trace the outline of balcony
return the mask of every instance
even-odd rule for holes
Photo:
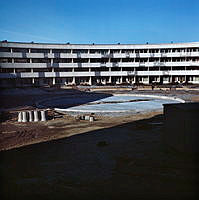
[[[199,52],[186,52],[158,53],[109,53],[102,54],[100,53],[31,53],[23,52],[25,53],[19,52],[14,53],[6,52],[0,52],[0,57],[13,58],[150,58],[173,57],[199,57]]]
[[[52,63],[0,63],[0,67],[5,68],[38,68],[59,67],[63,68],[62,67],[76,68],[80,66],[81,64],[81,67],[88,67],[86,68],[93,67],[159,67],[163,66],[167,67],[190,66],[199,67],[199,62],[189,61],[186,61],[182,62],[147,62],[143,63],[137,62],[116,62],[110,63],[112,62],[102,63],[98,62],[94,63]]]
[[[101,76],[199,76],[199,70],[177,70],[173,71],[97,71],[98,75]],[[85,77],[96,76],[96,72],[94,71],[92,72],[31,72],[11,73],[0,73],[0,78],[29,78],[48,77]]]

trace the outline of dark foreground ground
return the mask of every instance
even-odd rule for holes
[[[0,166],[1,180],[1,199],[103,199],[197,199],[198,179],[198,158],[194,156],[178,153],[167,149],[163,144],[161,138],[164,128],[162,115],[157,115],[151,118],[140,120],[104,129],[92,131],[79,135],[75,135],[65,139],[42,143],[2,152],[0,154],[1,162]]]
[[[0,152],[0,199],[67,199],[71,200],[76,199],[97,199],[101,200],[124,199],[197,199],[198,187],[199,183],[198,178],[199,165],[198,156],[179,153],[167,148],[162,141],[162,135],[164,131],[164,116],[160,113],[154,113],[146,115],[116,118],[102,118],[90,125],[89,122],[81,121],[76,120],[67,116],[66,117],[38,124],[30,123],[19,124],[14,121],[10,120],[2,122],[1,126],[2,132],[0,136],[0,143],[1,149],[13,148],[25,145],[29,145],[23,147]],[[54,91],[46,91],[50,94],[43,93],[34,95],[18,95],[4,94],[2,106],[6,108],[10,108],[14,105],[20,109],[27,105],[34,108],[36,100],[48,97],[49,98],[55,96]],[[171,92],[172,95],[176,94],[180,95],[188,100],[193,100],[198,101],[198,92],[182,91]],[[73,95],[75,91],[64,91],[61,95]],[[161,91],[151,91],[151,93],[167,94],[169,92]],[[74,135],[78,133],[83,133],[85,134]],[[81,95],[78,90],[76,94]],[[41,142],[37,144],[31,144],[36,142]],[[102,98],[103,94],[97,98]],[[10,98],[16,95],[16,98]],[[42,141],[52,140],[47,142]]]

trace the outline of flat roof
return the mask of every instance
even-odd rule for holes
[[[57,45],[165,45],[180,44],[199,44],[199,42],[181,42],[173,43],[175,42],[167,43],[148,43],[142,44],[144,43],[140,44],[132,44],[118,43],[120,42],[116,43],[112,43],[108,44],[104,43],[99,44],[97,43],[84,43],[80,44],[82,43],[77,44],[73,43],[75,44],[69,42],[63,43],[53,43],[37,42],[33,42],[35,41],[29,42],[24,42],[12,41],[2,40],[4,41],[0,41],[2,43],[9,43],[24,44],[36,44]]]
[[[64,48],[69,49],[75,48],[74,49],[80,48],[85,49],[130,49],[147,49],[152,48],[150,49],[163,48],[192,48],[196,47],[195,48],[199,47],[199,42],[175,43],[171,43],[151,44],[118,44],[94,44],[96,43],[88,44],[80,44],[60,43],[44,43],[24,42],[17,42],[5,41],[1,41],[0,43],[0,47],[7,47],[26,48],[51,48],[60,49]]]

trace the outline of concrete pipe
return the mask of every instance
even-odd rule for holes
[[[22,112],[19,112],[18,115],[18,122],[22,122]]]
[[[94,117],[92,116],[90,116],[90,120],[89,118],[90,122],[92,122],[94,121]]]
[[[27,122],[27,114],[24,110],[24,112],[22,112],[22,122]]]
[[[85,120],[89,120],[90,118],[91,117],[86,115],[85,118]]]
[[[34,122],[38,122],[39,121],[38,112],[37,110],[34,110]]]
[[[42,111],[41,112],[41,121],[46,121],[46,111],[44,110]]]
[[[33,120],[33,116],[32,111],[28,111],[28,114],[29,122],[32,122]]]

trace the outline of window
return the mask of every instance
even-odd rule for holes
[[[52,72],[52,69],[50,68],[41,68],[43,69],[39,68],[35,68],[34,67],[33,72]]]
[[[31,53],[50,53],[50,50],[48,49],[31,49]]]
[[[69,49],[54,49],[53,48],[52,53],[71,53],[71,50]]]
[[[14,58],[14,63],[30,63],[30,59],[26,59],[19,58],[15,59]]]
[[[12,61],[12,59],[10,58],[0,58],[0,63],[11,63]]]
[[[59,58],[55,58],[54,60],[53,58],[53,63],[72,63],[72,59],[67,59]]]
[[[32,63],[50,63],[50,59],[42,58],[44,59],[32,59]]]
[[[12,52],[28,53],[29,51],[29,49],[21,48],[14,48],[13,47]]]
[[[54,72],[72,72],[72,68],[54,68]]]
[[[14,73],[14,69],[10,68],[0,68],[0,73]]]
[[[74,61],[72,62],[77,63],[88,63],[89,59],[85,58],[77,58],[72,60]]]
[[[86,49],[73,49],[72,53],[88,53],[88,50]]]
[[[0,47],[0,52],[11,52],[11,49],[9,48],[4,47]]]
[[[118,49],[112,49],[111,48],[110,53],[120,53],[120,50]]]
[[[17,73],[26,72],[31,72],[31,69],[25,68],[19,68],[15,69],[16,74]]]

